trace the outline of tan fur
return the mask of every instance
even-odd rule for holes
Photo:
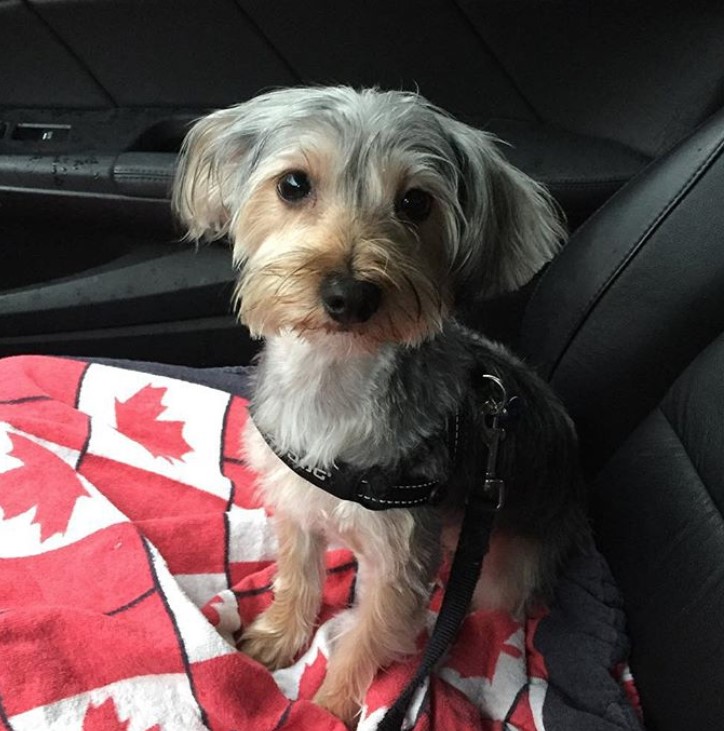
[[[404,581],[404,577],[387,576],[373,573],[364,578],[364,593],[349,629],[339,640],[329,661],[324,682],[315,697],[315,702],[328,709],[350,725],[358,713],[366,691],[378,670],[386,666],[394,659],[414,651],[416,637],[422,628],[427,600],[426,594],[422,596]]]
[[[268,336],[289,330],[302,333],[346,330],[362,335],[368,346],[391,341],[413,344],[439,330],[451,307],[451,294],[443,261],[441,219],[435,212],[415,230],[392,219],[388,211],[351,211],[339,201],[332,186],[322,184],[333,175],[313,153],[305,156],[305,165],[315,170],[320,189],[310,199],[291,206],[278,198],[276,187],[280,173],[277,168],[266,173],[273,176],[258,186],[237,215],[235,229],[235,258],[244,268],[235,296],[240,305],[240,318],[256,336]],[[353,273],[356,277],[378,284],[383,292],[382,306],[368,322],[344,326],[334,322],[325,314],[319,295],[320,284],[326,276],[339,271]],[[392,199],[406,190],[406,181],[392,178],[383,182],[392,189]]]
[[[276,669],[288,666],[310,638],[319,609],[324,575],[323,554],[326,542],[320,533],[302,530],[298,524],[278,513],[275,517],[275,525],[278,542],[277,573],[273,584],[274,600],[271,606],[245,631],[241,650],[271,669]]]
[[[520,619],[524,616],[532,597],[540,587],[540,547],[533,540],[507,533],[497,528],[493,532],[471,603],[470,611],[504,611]],[[445,551],[452,555],[456,548],[461,525],[456,517],[447,521],[442,532],[442,541]]]
[[[503,610],[520,619],[524,617],[535,591],[540,588],[540,547],[532,540],[498,531],[493,536],[483,564],[481,575],[476,587],[471,604],[472,610]]]

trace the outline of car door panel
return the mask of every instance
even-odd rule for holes
[[[552,7],[527,0],[452,1],[339,3],[323,0],[303,4],[243,0],[0,0],[0,63],[11,72],[0,75],[0,355],[24,351],[161,359],[200,364],[246,362],[256,346],[233,320],[228,298],[235,275],[225,243],[195,249],[182,241],[170,214],[169,193],[179,147],[191,121],[214,107],[239,102],[264,89],[298,83],[345,83],[415,89],[467,121],[489,129],[509,143],[501,148],[516,165],[550,187],[574,228],[646,165],[654,153],[717,105],[715,83],[722,72],[707,70],[690,91],[674,77],[681,63],[665,63],[665,50],[649,39],[641,52],[658,59],[655,69],[623,79],[625,61],[605,58],[599,65],[595,56],[619,41],[631,58],[657,5],[650,0],[637,5],[635,26],[622,33],[623,11],[617,3],[611,21],[599,20],[600,12],[569,0]],[[682,11],[658,22],[663,41],[675,43],[675,24],[683,26],[688,44],[700,37],[706,60],[718,58],[712,39],[724,13],[709,9],[706,28]],[[657,84],[680,103],[691,100],[686,110],[667,108],[654,93]],[[646,109],[632,109],[631,100],[640,86],[642,98],[658,100]],[[592,37],[591,21],[606,38]]]

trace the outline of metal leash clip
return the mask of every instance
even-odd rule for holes
[[[487,461],[483,485],[483,495],[486,500],[490,501],[496,511],[500,510],[504,503],[505,491],[505,482],[496,476],[497,459],[500,441],[505,438],[506,431],[501,424],[501,419],[506,416],[509,401],[506,389],[499,378],[490,374],[484,374],[483,378],[488,380],[492,388],[491,394],[482,405],[483,412],[488,418],[488,432],[489,436]]]

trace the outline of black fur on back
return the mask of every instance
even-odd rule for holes
[[[496,474],[506,482],[505,502],[496,519],[496,528],[534,540],[543,548],[542,593],[548,593],[558,565],[571,548],[584,543],[589,534],[586,512],[586,494],[579,466],[577,438],[574,425],[561,402],[546,382],[505,348],[454,322],[446,325],[441,334],[412,350],[400,351],[387,396],[398,406],[392,413],[392,431],[400,445],[401,462],[405,468],[434,479],[451,474],[452,468],[449,444],[438,436],[444,432],[446,422],[457,412],[467,414],[469,419],[458,465],[449,483],[444,508],[450,510],[460,509],[474,482],[483,480],[490,430],[481,406],[489,394],[489,387],[482,374],[496,375],[503,383],[509,395],[522,399],[522,412],[509,424],[499,450]]]

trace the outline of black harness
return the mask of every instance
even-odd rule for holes
[[[275,453],[290,469],[310,483],[340,499],[356,502],[368,509],[377,511],[395,508],[408,508],[426,505],[435,505],[442,499],[444,488],[448,480],[432,480],[399,472],[393,473],[378,467],[362,470],[340,461],[330,469],[307,468],[295,453],[279,451],[267,436],[263,435],[265,440]],[[446,437],[454,473],[467,435],[467,417],[458,412],[447,422]]]
[[[484,374],[492,393],[481,407],[488,425],[488,440],[480,442],[487,450],[486,468],[478,483],[471,486],[466,498],[464,516],[447,586],[437,620],[416,673],[378,725],[378,731],[400,731],[414,693],[444,655],[454,639],[467,613],[489,543],[494,519],[504,500],[504,482],[495,475],[499,441],[506,435],[503,425],[519,403],[516,397],[509,399],[503,384],[497,376]],[[342,462],[328,470],[304,467],[297,455],[276,450],[272,441],[263,435],[272,450],[290,469],[310,483],[341,499],[354,501],[371,510],[380,510],[436,504],[441,498],[447,480],[426,480],[402,474],[393,475],[377,467],[362,471]],[[448,421],[446,431],[454,472],[463,449],[475,449],[469,434],[470,415],[458,413]]]

